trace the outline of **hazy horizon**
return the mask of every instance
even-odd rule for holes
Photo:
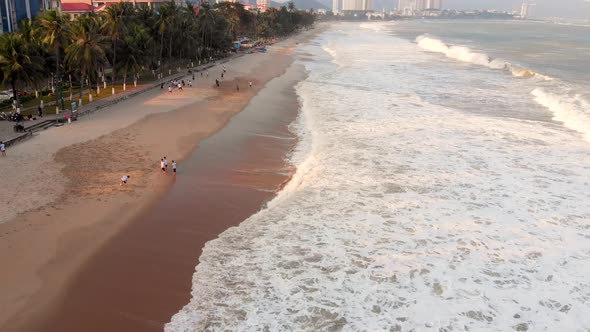
[[[530,1],[526,2],[536,2],[535,16],[542,17],[559,17],[583,19],[590,19],[590,0],[563,0],[558,2],[554,0],[542,0]],[[462,9],[466,10],[487,9],[494,9],[511,11],[520,9],[522,1],[518,0],[443,0],[443,5],[445,9]]]

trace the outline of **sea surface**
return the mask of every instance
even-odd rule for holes
[[[590,27],[531,22],[422,20],[405,22],[338,23],[300,49],[309,76],[296,87],[302,104],[300,118],[292,125],[300,140],[289,161],[298,168],[291,182],[266,208],[207,244],[194,273],[192,299],[165,327],[172,331],[590,331]]]

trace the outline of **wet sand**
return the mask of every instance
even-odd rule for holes
[[[283,74],[293,61],[293,49],[325,28],[321,26],[271,46],[268,53],[242,56],[227,63],[228,72],[219,89],[213,82],[221,74],[221,64],[209,70],[210,77],[197,75],[193,88],[173,94],[155,90],[120,103],[68,126],[51,129],[11,150],[11,157],[2,160],[10,170],[0,175],[4,188],[3,200],[12,202],[8,215],[18,215],[10,220],[0,218],[0,286],[0,331],[132,331],[159,330],[190,298],[191,278],[203,244],[260,209],[263,202],[273,197],[275,189],[287,180],[289,172],[282,158],[294,140],[274,138],[288,135],[285,125],[291,121],[297,108],[291,83],[269,84],[270,80]],[[164,155],[179,162],[179,177],[164,176],[157,170],[159,158]],[[247,116],[250,112],[239,113],[250,103],[259,111],[274,111],[277,119],[267,113],[261,118]],[[129,185],[119,188],[118,181],[122,174],[132,175]],[[225,135],[203,141],[226,126]],[[247,88],[249,79],[255,83],[253,88]],[[236,84],[240,84],[240,92],[235,91]]]
[[[293,66],[285,76],[274,80],[254,98],[246,109],[234,117],[222,130],[203,142],[194,154],[184,162],[169,192],[94,255],[77,276],[53,314],[38,329],[46,331],[161,331],[165,323],[190,300],[191,279],[203,245],[226,229],[239,223],[260,209],[262,204],[273,197],[276,191],[290,175],[290,167],[284,159],[295,144],[295,138],[287,126],[296,118],[298,107],[294,86],[302,77],[302,69]]]

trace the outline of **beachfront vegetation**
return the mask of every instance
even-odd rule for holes
[[[228,55],[233,49],[233,42],[243,37],[250,37],[250,43],[286,36],[302,28],[307,28],[314,23],[315,17],[313,13],[297,10],[292,2],[278,9],[271,8],[264,12],[247,11],[241,3],[224,2],[212,5],[205,1],[196,6],[189,3],[180,7],[173,0],[155,9],[139,6],[135,8],[130,1],[108,6],[101,11],[74,18],[54,10],[47,11],[32,21],[21,21],[19,32],[0,35],[0,78],[6,87],[10,86],[17,104],[21,106],[20,91],[38,92],[39,101],[48,93],[54,96],[55,103],[63,109],[63,89],[69,87],[69,95],[76,86],[82,99],[83,91],[100,94],[100,87],[108,82],[113,94],[121,82],[124,90],[128,79],[137,80],[141,74],[156,79],[191,64],[195,65]]]

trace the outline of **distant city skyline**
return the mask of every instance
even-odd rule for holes
[[[526,0],[529,2],[536,3],[535,16],[542,17],[561,17],[583,19],[590,20],[590,1],[586,0]],[[462,9],[467,10],[488,9],[494,9],[519,12],[522,4],[522,0],[445,0],[444,5],[444,9]]]

